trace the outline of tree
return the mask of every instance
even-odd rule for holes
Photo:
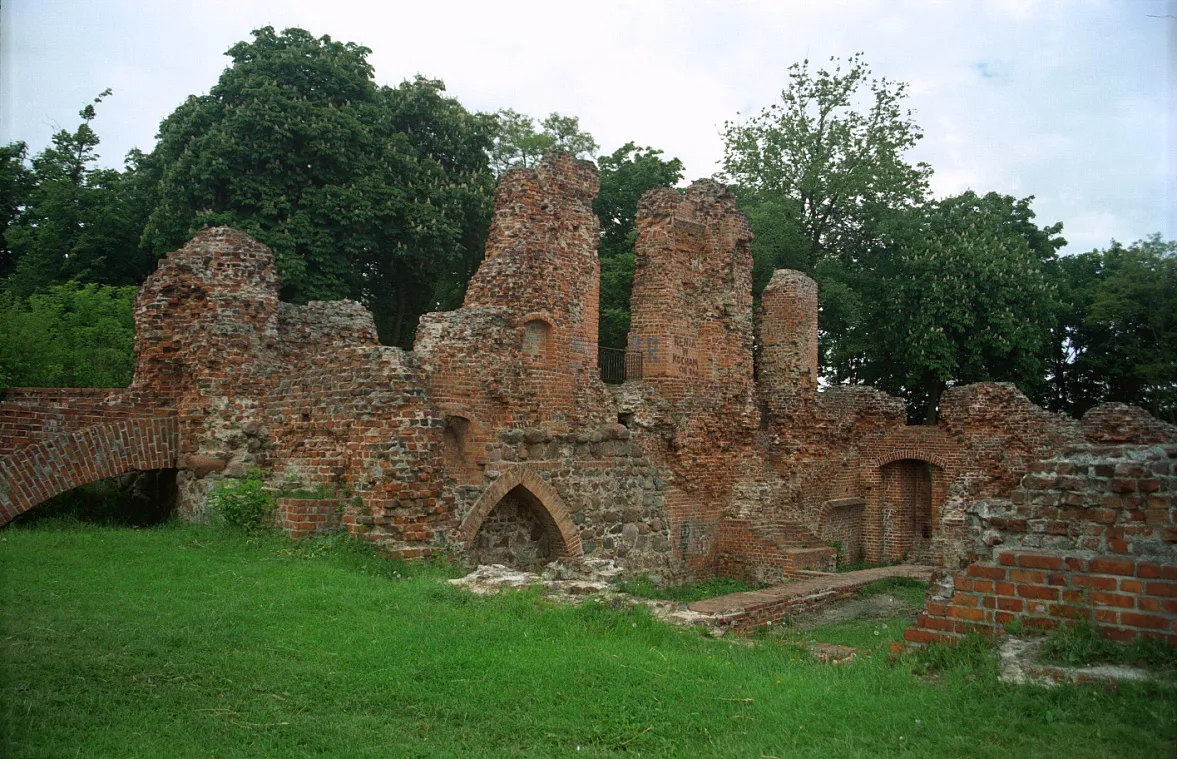
[[[20,300],[9,293],[0,295],[0,384],[12,386],[62,387],[125,387],[130,383],[134,366],[133,337],[133,304],[136,288],[69,282],[50,286],[43,292]]]
[[[1058,310],[1057,291],[1047,266],[1064,241],[1057,236],[1061,224],[1041,229],[1032,224],[1031,198],[1021,200],[991,192],[983,197],[969,191],[891,219],[886,246],[856,284],[864,302],[863,343],[870,346],[861,357],[860,374],[865,381],[906,397],[912,417],[933,423],[942,389],[953,384],[992,380],[1014,382],[1032,397],[1041,398],[1046,392],[1044,377],[1053,321]]]
[[[1063,358],[1054,376],[1060,391],[1061,406],[1076,416],[1102,402],[1121,402],[1142,406],[1158,417],[1177,424],[1177,241],[1166,241],[1156,234],[1126,247],[1115,241],[1106,249],[1060,258],[1059,271],[1065,309],[1058,330],[1058,352]]]
[[[52,284],[72,280],[113,284],[137,284],[152,269],[152,258],[138,245],[147,207],[133,199],[136,182],[133,164],[124,172],[94,167],[100,140],[90,124],[96,117],[95,105],[111,94],[109,88],[79,112],[82,122],[73,133],[63,129],[53,136],[51,145],[32,159],[30,170],[23,167],[24,149],[7,151],[1,189],[19,194],[20,200],[9,199],[6,205],[8,217],[5,233],[10,273],[5,286],[21,299]]]
[[[233,62],[206,96],[190,98],[161,124],[158,143],[149,161],[160,171],[159,197],[144,236],[157,254],[176,248],[201,228],[225,223],[254,235],[274,251],[283,285],[282,298],[295,302],[349,297],[362,301],[373,313],[383,342],[410,346],[418,314],[460,299],[468,275],[479,259],[490,217],[492,176],[486,163],[494,129],[491,117],[468,113],[457,101],[443,96],[444,83],[420,77],[394,88],[375,86],[365,47],[290,28],[279,34],[267,26],[227,51]]]
[[[885,213],[918,205],[926,198],[931,170],[925,163],[909,164],[902,157],[923,135],[903,105],[907,85],[874,78],[859,53],[843,64],[835,57],[833,70],[820,69],[812,74],[807,60],[789,67],[789,80],[780,100],[744,122],[726,122],[723,177],[736,184],[750,208],[771,202],[792,224],[777,235],[785,246],[770,253],[810,273],[825,256],[853,262],[877,232],[874,222]]]
[[[909,164],[903,157],[923,135],[903,103],[908,86],[873,76],[859,53],[844,62],[832,57],[833,68],[811,71],[808,60],[792,65],[780,100],[744,122],[726,122],[723,178],[734,184],[753,232],[753,288],[757,298],[776,268],[794,268],[808,273],[819,282],[822,375],[836,382],[860,382],[864,352],[870,349],[864,322],[870,303],[863,301],[871,259],[880,254],[886,229],[899,216],[926,203],[931,168],[924,163]]]
[[[15,257],[7,240],[7,234],[10,227],[15,224],[27,200],[31,182],[25,163],[28,148],[24,142],[14,142],[0,148],[0,278],[7,276],[12,270],[15,264]]]
[[[533,168],[545,153],[556,151],[568,152],[580,158],[588,158],[600,148],[589,133],[580,130],[578,118],[562,116],[554,112],[541,122],[542,131],[536,131],[535,119],[510,109],[502,109],[494,115],[497,124],[493,145],[490,151],[490,164],[496,176],[500,176],[508,170],[516,167]]]
[[[649,147],[639,148],[631,141],[610,154],[598,159],[600,191],[593,207],[600,222],[600,241],[598,251],[601,267],[599,344],[624,350],[630,325],[630,298],[634,273],[635,222],[637,203],[645,192],[656,187],[672,186],[682,179],[682,162],[676,158],[663,160],[662,151]]]

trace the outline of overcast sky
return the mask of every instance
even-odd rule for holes
[[[107,86],[115,93],[97,108],[102,163],[118,167],[129,148],[151,149],[159,122],[190,94],[207,93],[229,61],[223,52],[261,26],[296,27],[369,47],[378,83],[393,85],[418,73],[445,80],[449,93],[471,110],[492,111],[507,107],[540,117],[553,111],[576,116],[607,153],[631,140],[683,159],[688,179],[710,175],[720,167],[723,121],[758,112],[779,97],[789,64],[807,58],[816,63],[862,51],[876,75],[910,83],[909,104],[927,135],[910,157],[932,164],[932,188],[939,197],[969,189],[1034,197],[1040,225],[1062,220],[1069,253],[1106,246],[1112,238],[1128,243],[1153,232],[1177,239],[1177,0],[801,1],[518,2],[289,0],[0,0],[0,141],[25,140],[36,153],[57,129],[77,127],[77,111]]]

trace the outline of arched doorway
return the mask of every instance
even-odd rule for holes
[[[933,561],[932,539],[938,524],[937,504],[933,495],[934,483],[942,479],[942,469],[936,465],[919,459],[898,459],[880,468],[883,539],[883,559],[890,561],[902,560],[928,564]]]
[[[483,494],[458,529],[471,559],[475,563],[498,563],[523,569],[535,569],[556,558],[583,556],[579,534],[570,514],[553,487],[530,469],[519,468],[503,473]]]
[[[540,502],[526,487],[519,485],[507,493],[488,514],[475,536],[470,557],[474,564],[503,564],[514,568],[532,571],[537,570],[557,558],[560,537],[550,517]]]

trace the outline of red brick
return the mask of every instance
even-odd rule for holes
[[[1056,556],[1033,554],[1023,554],[1018,557],[1018,563],[1020,567],[1027,568],[1036,569],[1057,570],[1062,568],[1062,557]]]
[[[1018,595],[1023,598],[1050,600],[1059,600],[1060,592],[1057,588],[1026,584],[1018,586]]]
[[[1016,587],[1014,583],[1006,582],[998,582],[994,585],[997,595],[1010,596],[1016,595]]]
[[[1090,597],[1092,604],[1099,606],[1112,606],[1120,608],[1135,608],[1135,598],[1131,596],[1118,594],[1099,592],[1093,592]]]
[[[1151,581],[1146,583],[1145,588],[1145,592],[1149,595],[1177,598],[1177,583]]]
[[[968,621],[972,621],[976,622],[984,620],[985,613],[982,609],[972,608],[968,608],[957,606],[952,606],[949,610],[949,616],[953,618]]]
[[[1137,572],[1135,576],[1146,579],[1158,579],[1161,575],[1159,564],[1141,562],[1137,564]]]
[[[968,568],[967,572],[970,577],[975,577],[993,580],[1002,580],[1006,579],[1006,569],[1002,567],[987,566],[982,564],[971,564]]]
[[[1169,629],[1170,625],[1170,620],[1162,616],[1124,611],[1120,614],[1121,624],[1128,626],[1155,629]]]
[[[1118,587],[1118,581],[1112,577],[1104,577],[1091,575],[1075,574],[1072,579],[1072,583],[1077,587],[1084,587],[1099,590],[1116,590]]]
[[[1092,559],[1090,562],[1090,571],[1094,573],[1103,574],[1112,574],[1130,576],[1135,576],[1135,564],[1130,561],[1103,559]]]
[[[1119,624],[1119,612],[1111,609],[1095,609],[1095,619],[1097,623],[1104,624],[1110,624],[1115,625]]]

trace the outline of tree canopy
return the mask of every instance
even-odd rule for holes
[[[175,248],[201,227],[224,224],[249,232],[274,250],[283,284],[282,298],[296,302],[347,297],[362,301],[374,314],[383,342],[410,345],[417,315],[455,297],[478,260],[489,220],[492,177],[486,160],[495,126],[489,117],[469,113],[456,101],[443,96],[444,84],[421,77],[394,88],[375,86],[366,48],[290,28],[279,34],[268,26],[228,51],[232,61],[208,95],[188,98],[160,127],[159,142],[151,158],[161,171],[159,198],[143,234],[157,255]]]
[[[500,110],[494,114],[495,128],[493,143],[490,152],[490,163],[496,177],[515,167],[534,168],[545,153],[559,151],[571,153],[579,158],[589,158],[600,148],[590,133],[580,130],[578,118],[554,112],[540,122],[540,130],[536,129],[536,119],[508,108]]]

